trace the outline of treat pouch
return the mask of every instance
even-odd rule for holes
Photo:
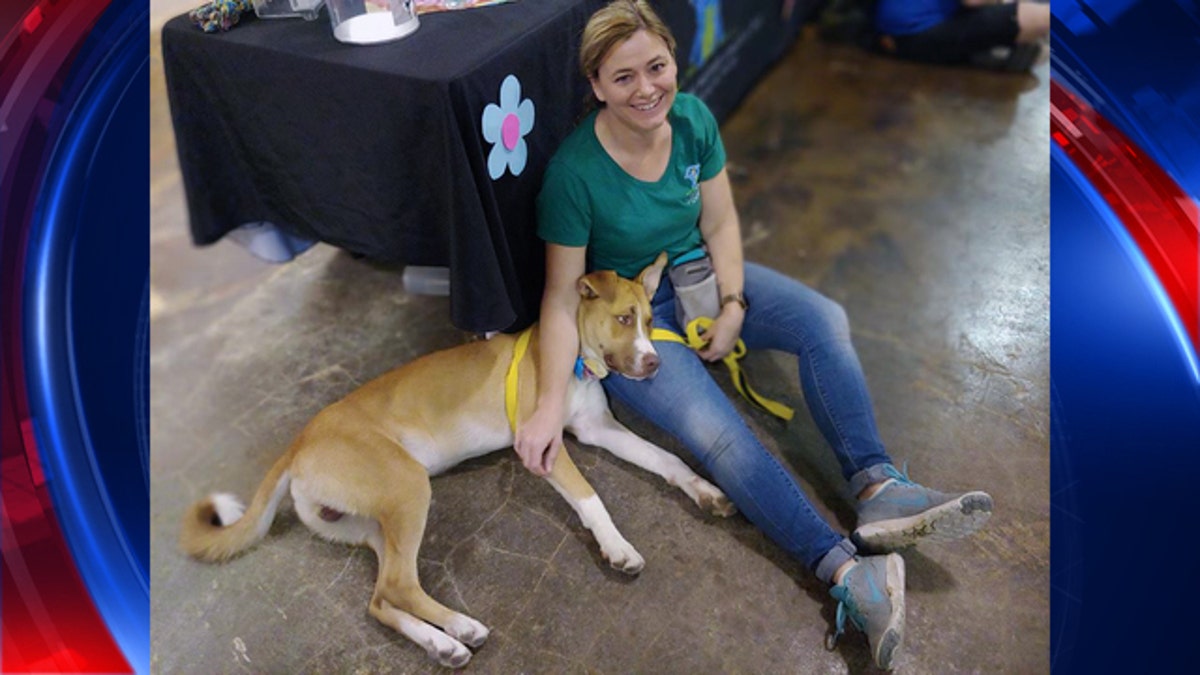
[[[669,270],[669,278],[676,294],[676,318],[681,328],[685,329],[692,320],[701,317],[714,318],[720,314],[719,293],[716,277],[710,257],[706,253],[701,257],[693,258],[677,264]]]

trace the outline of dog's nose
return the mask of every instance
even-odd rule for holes
[[[657,370],[660,364],[659,357],[655,354],[647,354],[644,359],[643,363],[643,367],[648,376],[654,374]]]

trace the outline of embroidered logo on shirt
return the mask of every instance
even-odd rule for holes
[[[698,163],[685,167],[684,176],[690,183],[690,187],[684,198],[684,203],[689,205],[694,203],[699,199],[700,193],[698,184],[700,168]]]

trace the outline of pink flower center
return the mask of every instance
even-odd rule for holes
[[[507,150],[513,150],[516,146],[520,138],[520,118],[515,114],[510,113],[504,119],[501,126],[502,138],[502,143]]]

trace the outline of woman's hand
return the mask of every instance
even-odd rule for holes
[[[515,449],[526,469],[538,476],[546,476],[551,472],[560,447],[563,443],[563,429],[561,412],[553,410],[546,406],[539,406],[529,418],[519,425],[514,444]]]
[[[732,351],[739,337],[744,318],[745,311],[739,303],[731,302],[723,306],[720,314],[713,322],[703,336],[707,339],[707,345],[698,352],[701,358],[710,362],[715,362],[723,358]]]

